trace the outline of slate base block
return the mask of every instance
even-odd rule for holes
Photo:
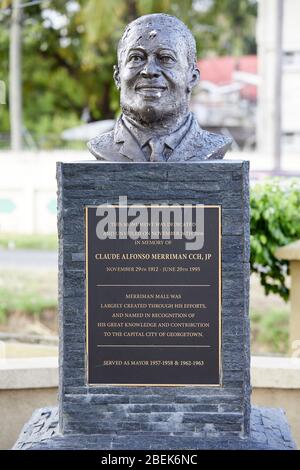
[[[294,442],[284,413],[281,409],[252,407],[250,418],[250,434],[246,439],[238,436],[219,433],[210,429],[198,433],[194,432],[189,436],[181,436],[174,433],[144,432],[129,435],[113,433],[97,434],[90,435],[86,434],[71,434],[63,435],[58,432],[58,408],[45,408],[36,410],[24,427],[12,450],[137,450],[198,450],[202,449],[223,450],[295,450],[296,446]]]

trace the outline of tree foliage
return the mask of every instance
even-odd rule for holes
[[[266,183],[258,184],[251,188],[250,196],[251,218],[251,271],[259,274],[261,283],[265,290],[266,294],[272,293],[279,294],[284,300],[288,300],[289,296],[289,290],[286,283],[287,274],[289,273],[289,266],[287,261],[276,258],[275,253],[276,249],[300,238],[300,180],[271,179]]]
[[[80,123],[83,118],[90,121],[114,117],[119,109],[119,101],[112,77],[112,68],[116,60],[116,45],[126,24],[138,16],[149,13],[164,12],[180,17],[192,30],[196,38],[199,57],[214,54],[241,54],[255,51],[254,32],[256,5],[252,0],[129,0],[51,0],[46,1],[24,8],[22,30],[23,37],[22,46],[23,111],[25,126],[42,147],[54,147],[60,144],[59,134],[63,129]],[[8,10],[0,10],[0,80],[8,81],[9,29],[11,13],[10,8],[11,0],[3,0],[1,6]],[[0,116],[0,132],[9,132],[8,108],[2,106]]]

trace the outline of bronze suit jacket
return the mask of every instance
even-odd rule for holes
[[[216,159],[222,159],[231,144],[232,139],[226,136],[209,132],[201,129],[194,115],[191,113],[190,125],[186,133],[182,139],[172,151],[167,161],[170,162],[193,161]],[[121,117],[117,122],[113,130],[92,139],[87,144],[90,151],[98,160],[122,162],[143,162],[147,161],[146,157],[139,144],[124,124]]]

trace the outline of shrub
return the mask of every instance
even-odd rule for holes
[[[265,290],[266,294],[272,293],[279,294],[284,300],[288,300],[289,296],[289,290],[286,284],[286,276],[289,272],[288,261],[277,259],[274,253],[278,247],[283,246],[300,238],[300,180],[294,180],[274,178],[268,180],[262,184],[256,184],[251,188],[250,195],[251,220],[250,224],[251,238],[251,255],[250,259],[251,267],[251,272],[255,272],[259,274],[261,283]]]
[[[251,326],[251,335],[252,351],[258,350],[259,353],[265,353],[266,351],[277,354],[288,354],[289,324],[289,315],[287,311],[271,310],[266,314],[254,311],[250,312]]]

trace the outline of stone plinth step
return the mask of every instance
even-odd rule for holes
[[[209,449],[256,450],[291,450],[296,449],[284,412],[280,409],[252,407],[250,421],[250,435],[246,438],[235,436],[209,436],[209,431],[206,436],[184,436],[168,434],[152,433],[122,434],[74,434],[60,435],[58,428],[58,408],[45,408],[37,410],[26,424],[13,448],[15,450],[126,450],[186,450]]]

